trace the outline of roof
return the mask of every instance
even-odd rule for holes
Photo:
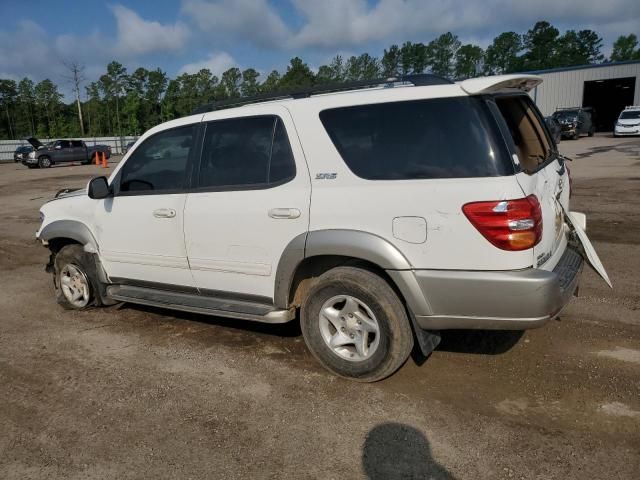
[[[610,67],[635,64],[640,64],[640,60],[630,60],[632,61],[608,62],[610,63],[593,64],[581,65],[564,67],[542,70],[529,71],[520,73],[534,74],[537,75],[541,74],[561,72],[568,71],[588,69]]]

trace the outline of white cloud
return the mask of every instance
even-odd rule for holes
[[[288,28],[282,18],[269,4],[266,0],[184,0],[182,10],[202,31],[223,42],[231,44],[239,40],[248,41],[260,47],[283,48],[290,35]]]
[[[189,36],[189,31],[185,24],[179,23],[164,25],[156,21],[145,20],[134,11],[122,5],[113,5],[111,9],[116,19],[117,27],[117,37],[116,48],[119,53],[132,56],[155,52],[176,51],[180,50],[185,46]]]
[[[214,52],[207,57],[206,59],[187,64],[180,68],[179,73],[189,73],[191,74],[196,73],[203,69],[208,69],[215,75],[220,76],[224,71],[237,65],[236,61],[234,60],[232,56],[225,52]]]
[[[482,2],[467,0],[456,0],[427,2],[423,0],[379,0],[373,4],[366,0],[289,0],[302,20],[300,27],[289,27],[278,10],[266,0],[183,0],[183,12],[205,33],[229,45],[248,41],[259,47],[276,50],[313,49],[329,50],[362,47],[372,43],[412,41],[428,41],[445,31],[451,31],[463,38],[490,38],[505,30],[525,31],[541,18],[545,18],[562,29],[593,25],[609,40],[609,32],[622,22],[630,25],[631,30],[615,32],[615,36],[640,29],[640,3],[636,0],[567,0],[560,2],[556,0],[538,0],[534,2],[514,2],[510,0],[489,0]]]

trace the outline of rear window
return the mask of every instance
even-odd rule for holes
[[[362,178],[372,180],[395,180],[502,176],[514,173],[513,165],[505,152],[504,142],[500,142],[495,123],[482,99],[471,97],[456,97],[414,101],[386,103],[325,110],[320,113],[320,119],[339,153],[352,172]]]

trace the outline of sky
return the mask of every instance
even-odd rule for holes
[[[150,69],[161,68],[172,77],[183,72],[192,73],[207,67],[216,75],[231,67],[255,68],[265,76],[273,69],[284,71],[290,58],[300,55],[314,70],[339,53],[345,56],[367,52],[378,57],[389,44],[409,41],[426,43],[448,30],[458,35],[463,43],[476,43],[484,48],[500,33],[506,31],[525,32],[538,20],[547,20],[562,31],[569,29],[594,29],[604,38],[603,53],[610,54],[612,42],[620,35],[634,33],[640,36],[640,0],[634,0],[457,0],[160,0],[82,0],[0,0],[0,78],[20,79],[27,76],[37,81],[50,77],[67,94],[65,63],[76,61],[86,66],[85,75],[89,82],[104,74],[108,61],[117,60],[131,71],[140,66]]]

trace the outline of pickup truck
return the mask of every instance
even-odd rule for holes
[[[61,163],[80,162],[84,164],[88,164],[95,160],[95,156],[99,153],[105,153],[108,159],[111,155],[111,147],[106,145],[87,146],[83,140],[57,140],[44,144],[34,137],[25,139],[33,146],[34,150],[22,158],[22,164],[30,168],[47,168],[55,164]]]

